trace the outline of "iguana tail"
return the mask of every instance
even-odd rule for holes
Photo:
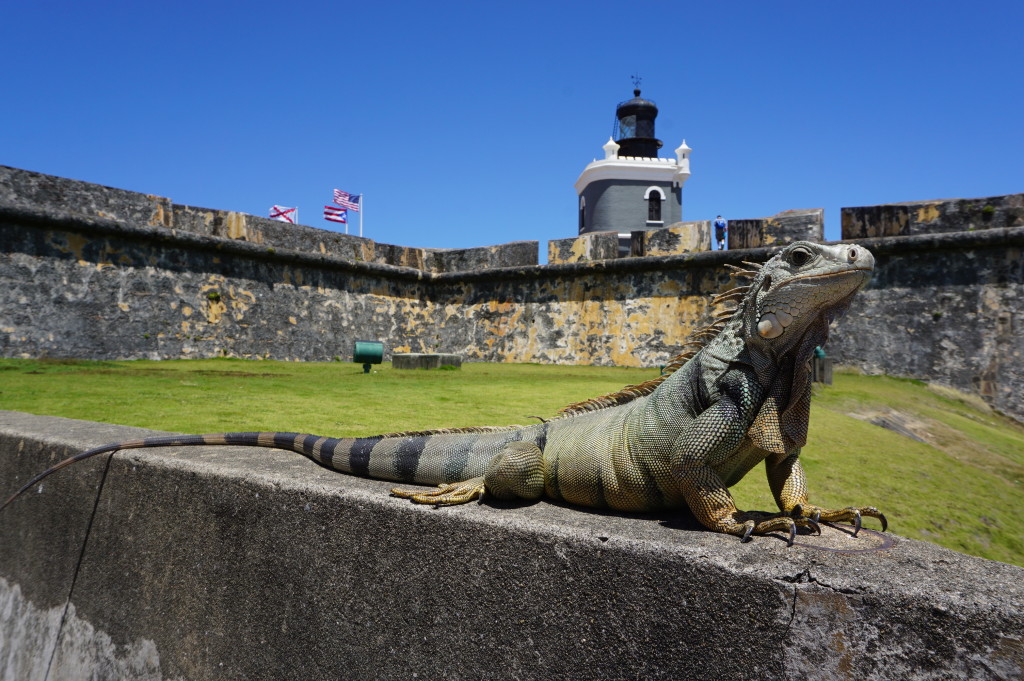
[[[41,472],[10,496],[0,507],[1,511],[23,493],[50,475],[77,462],[102,454],[125,449],[182,446],[229,445],[278,448],[299,453],[326,467],[343,472],[372,478],[429,485],[459,481],[482,474],[491,458],[510,442],[525,440],[543,446],[545,427],[541,425],[500,428],[473,428],[397,433],[361,438],[334,438],[303,433],[281,432],[242,432],[154,437],[108,444],[76,454]]]

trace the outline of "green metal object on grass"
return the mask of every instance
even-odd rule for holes
[[[369,373],[372,364],[380,364],[383,359],[383,343],[376,341],[356,341],[354,346],[353,359],[354,362],[363,364],[364,373]]]

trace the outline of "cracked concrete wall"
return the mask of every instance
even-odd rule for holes
[[[437,510],[388,496],[390,484],[330,472],[295,454],[258,448],[210,447],[130,450],[81,463],[50,478],[0,515],[0,550],[0,669],[6,678],[30,681],[65,679],[309,679],[450,678],[829,680],[837,679],[1020,679],[1024,671],[1024,569],[957,553],[926,543],[865,529],[855,540],[843,529],[825,527],[822,536],[802,536],[789,548],[781,536],[758,537],[749,543],[701,529],[687,512],[656,515],[596,513],[553,504],[474,504]],[[141,429],[0,411],[0,479],[15,487],[42,467],[92,445],[145,435]]]

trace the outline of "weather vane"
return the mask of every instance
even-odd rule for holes
[[[636,89],[639,89],[642,79],[643,78],[638,75],[631,75],[631,78]]]

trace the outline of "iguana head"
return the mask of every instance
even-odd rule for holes
[[[788,246],[765,263],[756,274],[740,307],[743,336],[749,349],[758,350],[769,356],[779,357],[797,346],[810,330],[814,336],[822,336],[816,343],[825,343],[829,323],[846,311],[854,294],[866,284],[874,267],[874,257],[865,247],[845,244],[827,245],[808,242],[797,242]]]
[[[777,373],[784,355],[795,381],[810,381],[792,368],[807,361],[814,348],[827,340],[829,324],[846,310],[853,296],[869,279],[874,266],[874,257],[864,247],[847,245],[825,245],[808,242],[798,242],[788,246],[762,265],[750,264],[756,271],[730,266],[742,276],[751,278],[751,285],[737,287],[716,296],[712,304],[739,301],[738,307],[728,309],[715,317],[717,321],[692,333],[688,344],[691,349],[672,358],[660,376],[640,384],[628,386],[619,391],[567,406],[560,411],[560,416],[569,416],[614,406],[650,394],[700,351],[706,352],[714,348],[723,369],[746,347],[745,358],[760,375],[768,377]],[[794,429],[790,429],[789,441],[799,441],[802,436]],[[799,397],[803,392],[799,387],[790,393]],[[707,368],[710,364],[706,357],[703,366]]]

